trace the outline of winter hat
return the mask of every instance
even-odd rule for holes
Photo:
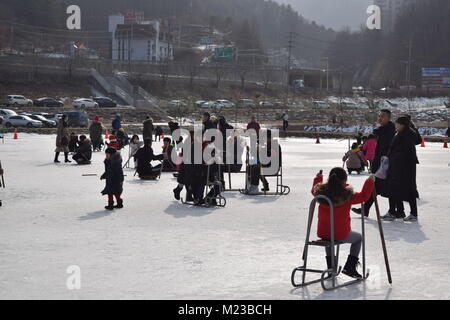
[[[105,150],[106,155],[107,154],[113,155],[118,152],[117,151],[115,148],[109,147]]]
[[[94,118],[93,122],[95,123],[99,123],[100,122],[100,118],[97,114]]]

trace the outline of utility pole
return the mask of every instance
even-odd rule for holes
[[[286,80],[287,85],[286,96],[286,102],[287,104],[289,97],[290,85],[290,74],[292,58],[292,49],[295,48],[295,39],[297,35],[297,33],[291,31],[289,33],[287,49],[288,49],[288,59],[286,69]]]
[[[329,92],[329,57],[324,57],[323,60],[326,60],[326,84],[327,92]]]
[[[412,50],[412,44],[413,36],[411,35],[409,42],[409,49],[408,68],[407,74],[408,96],[408,111],[410,114],[411,110],[411,76]]]
[[[410,113],[411,109],[411,70],[412,64],[415,60],[412,60],[412,53],[413,35],[411,35],[409,40],[408,49],[408,60],[404,60],[400,61],[402,63],[406,65],[405,83],[407,86],[408,112],[409,111]]]
[[[297,34],[296,33],[291,31],[290,33],[289,31],[289,38],[287,47],[288,51],[287,71],[288,77],[288,84],[289,82],[289,72],[291,68],[292,53],[292,49],[295,48],[295,40],[294,40]]]

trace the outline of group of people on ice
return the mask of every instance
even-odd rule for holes
[[[347,173],[343,168],[337,167],[332,169],[326,182],[323,181],[322,171],[314,178],[312,190],[313,196],[323,195],[331,200],[334,210],[334,240],[350,244],[350,253],[342,272],[347,275],[354,278],[362,278],[357,269],[362,240],[362,235],[351,230],[350,210],[361,215],[363,210],[356,207],[352,209],[352,205],[363,204],[364,213],[367,217],[374,202],[374,193],[389,199],[389,211],[382,219],[389,221],[400,219],[407,221],[417,221],[417,201],[418,195],[416,180],[416,166],[419,162],[416,153],[416,147],[422,140],[419,132],[412,121],[409,115],[399,117],[394,124],[391,120],[392,115],[390,110],[385,109],[380,111],[378,119],[378,126],[360,148],[356,142],[343,158],[347,161],[347,168],[349,172],[362,170],[360,166],[365,160],[370,162],[370,170],[371,174],[365,182],[361,192],[355,192],[347,183]],[[323,239],[331,239],[330,228],[330,209],[327,201],[320,199],[317,236]],[[326,247],[326,259],[328,270],[332,267],[330,247]],[[408,202],[411,210],[410,215],[406,217],[403,202]]]
[[[180,200],[182,190],[186,188],[186,202],[191,202],[195,205],[218,205],[217,199],[221,199],[221,194],[225,187],[224,173],[234,173],[241,172],[243,164],[242,158],[245,147],[245,138],[227,122],[224,116],[212,117],[208,112],[204,112],[202,122],[202,135],[197,135],[194,131],[190,131],[187,139],[191,142],[189,162],[181,153],[177,179],[178,185],[173,191],[175,199]],[[262,163],[259,152],[265,152],[267,159],[278,154],[281,160],[281,147],[273,152],[271,130],[267,131],[265,140],[259,138],[261,127],[253,116],[247,127],[246,135],[253,135],[256,142],[256,151],[253,157],[249,158],[247,164],[248,180],[247,189],[243,190],[246,194],[253,195],[259,194],[259,182],[263,183],[262,191],[269,191],[269,184],[261,171],[263,167],[270,167],[271,163]],[[196,147],[201,148],[201,153],[212,154],[213,162],[203,158],[201,162],[196,163],[194,157]],[[221,141],[217,141],[212,133],[219,132]]]

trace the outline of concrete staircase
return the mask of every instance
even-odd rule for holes
[[[160,103],[158,99],[154,97],[142,88],[141,87],[132,85],[126,78],[121,75],[114,72],[112,76],[102,76],[96,69],[91,69],[91,75],[106,92],[117,96],[126,103],[137,108],[148,110],[149,115],[155,120],[160,121],[168,121],[169,118],[166,112],[160,107]]]

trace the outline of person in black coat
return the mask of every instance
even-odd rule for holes
[[[416,179],[416,166],[418,162],[415,145],[417,138],[417,134],[410,126],[410,120],[406,117],[400,117],[395,124],[397,133],[392,142],[388,154],[389,162],[389,166],[387,178],[387,187],[383,195],[389,197],[390,201],[396,204],[405,201],[409,202],[411,207],[411,215],[404,220],[409,221],[416,221],[418,213],[417,210],[417,201],[418,195]],[[385,216],[385,220],[394,220],[401,216]]]
[[[378,121],[379,127],[373,130],[373,133],[377,139],[377,146],[375,152],[375,156],[372,163],[371,172],[376,173],[380,167],[381,163],[381,158],[387,155],[391,142],[394,137],[396,133],[394,124],[391,120],[392,115],[390,110],[384,109],[379,112]],[[376,191],[381,194],[386,188],[386,180],[376,179]],[[374,201],[372,196],[368,201],[364,203],[364,208],[365,216],[368,216],[371,207]],[[352,211],[358,214],[361,214],[361,208],[353,208]],[[390,211],[394,208],[390,208]],[[396,212],[391,212],[394,214]]]
[[[204,111],[202,120],[203,128],[203,133],[210,129],[216,129],[217,127],[217,126],[211,119],[211,117],[209,113]]]
[[[78,164],[82,165],[89,164],[91,163],[92,153],[92,144],[90,140],[85,135],[81,135],[79,139],[79,146],[76,151],[75,155],[73,156],[73,160]]]
[[[173,162],[172,155],[173,152],[177,152],[174,150],[174,146],[172,143],[171,139],[167,137],[166,136],[163,140],[164,143],[162,148],[163,148],[164,161],[163,162],[163,172],[172,172],[176,171],[176,164]]]
[[[138,150],[134,156],[134,161],[137,162],[137,173],[141,179],[153,179],[157,176],[161,169],[161,164],[154,167],[152,166],[151,162],[157,160],[161,161],[165,159],[163,154],[159,155],[155,155],[152,148],[152,138],[148,138],[144,140],[144,146]]]
[[[123,208],[123,200],[121,199],[121,195],[123,191],[123,186],[124,176],[122,166],[122,159],[120,154],[115,148],[109,147],[105,150],[106,158],[104,161],[105,171],[100,179],[102,180],[106,180],[106,184],[104,189],[100,192],[104,195],[108,195],[108,205],[104,208],[108,210],[112,210],[115,208]],[[118,205],[114,206],[113,195],[116,199]]]

